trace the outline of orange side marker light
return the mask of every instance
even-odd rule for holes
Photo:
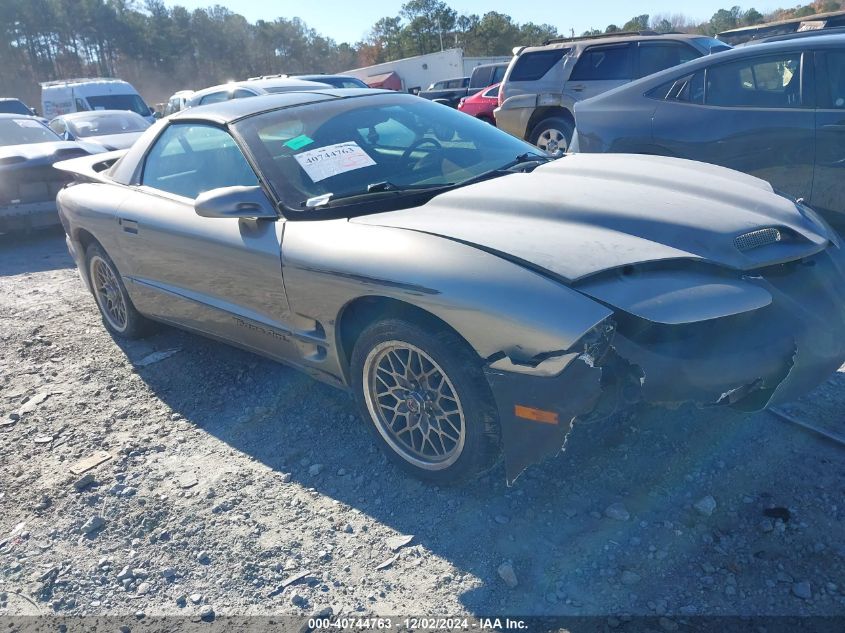
[[[548,411],[521,405],[515,405],[514,410],[516,417],[541,423],[557,425],[559,422],[559,418],[557,413],[552,411]]]

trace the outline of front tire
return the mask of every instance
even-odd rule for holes
[[[351,361],[352,383],[356,399],[378,443],[392,461],[418,478],[444,485],[461,483],[492,467],[499,456],[498,426],[491,393],[482,372],[479,359],[463,340],[449,330],[432,333],[409,321],[392,319],[373,324],[363,331],[355,345]]]
[[[545,119],[535,126],[530,135],[529,142],[535,145],[539,148],[552,154],[556,152],[561,151],[565,153],[568,149],[572,140],[574,132],[574,125],[566,119],[561,117],[551,117]]]
[[[93,242],[86,250],[85,258],[91,289],[102,317],[103,322],[110,333],[120,338],[131,339],[142,338],[149,330],[150,322],[136,310],[130,299],[117,268],[101,246]]]

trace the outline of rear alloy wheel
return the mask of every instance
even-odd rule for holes
[[[498,456],[498,438],[491,395],[477,362],[464,342],[449,331],[431,335],[415,324],[398,320],[376,323],[363,332],[353,351],[352,367],[355,393],[366,419],[371,422],[374,434],[392,460],[416,476],[442,484],[459,483],[490,467]]]
[[[558,152],[567,152],[574,133],[574,127],[571,122],[563,118],[557,117],[551,117],[542,121],[533,129],[529,139],[531,143],[535,145],[539,148],[551,154]]]
[[[95,243],[86,248],[86,262],[92,291],[106,327],[113,334],[123,338],[139,338],[147,332],[149,323],[134,307],[117,270],[112,261],[101,247]]]

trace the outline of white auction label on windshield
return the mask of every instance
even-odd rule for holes
[[[331,145],[297,154],[294,157],[314,183],[336,175],[376,164],[374,160],[354,141]]]

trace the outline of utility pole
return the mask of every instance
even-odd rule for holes
[[[443,37],[441,21],[440,22],[440,18],[438,15],[437,20],[440,43],[441,52],[443,52],[444,48],[443,43]]]

